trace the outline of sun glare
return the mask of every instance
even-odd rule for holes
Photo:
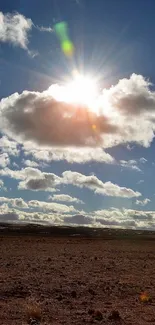
[[[67,83],[63,86],[53,85],[48,89],[48,91],[55,99],[59,101],[63,101],[68,103],[72,103],[84,105],[88,106],[88,107],[93,109],[97,96],[98,96],[97,85],[93,78],[87,77],[80,75],[76,75],[71,82]]]
[[[96,113],[98,115],[104,115],[108,117],[116,118],[119,116],[118,111],[114,109],[111,105],[109,101],[109,99],[105,92],[100,93],[99,90],[99,86],[98,88],[97,83],[93,77],[84,76],[79,74],[75,72],[74,74],[73,72],[73,79],[69,82],[64,83],[66,84],[61,85],[55,84],[50,86],[46,93],[48,93],[56,100],[60,102],[63,102],[76,104],[83,105],[90,109],[91,111]]]

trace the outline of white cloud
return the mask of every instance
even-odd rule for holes
[[[7,189],[4,185],[4,184],[3,180],[0,180],[0,190],[7,191]]]
[[[20,170],[12,170],[8,168],[7,168],[0,170],[0,175],[4,177],[8,177],[13,178],[17,180],[21,180],[19,183],[18,188],[21,189],[26,189],[38,191],[41,190],[53,192],[54,192],[58,189],[53,188],[55,187],[61,183],[61,178],[56,175],[52,173],[45,173],[40,171],[39,169],[30,167],[27,167]]]
[[[23,208],[28,208],[28,206],[26,202],[21,198],[15,198],[15,199],[4,197],[0,197],[0,202],[6,202],[10,204],[14,207]]]
[[[40,31],[44,32],[48,32],[52,33],[53,31],[54,30],[50,27],[48,27],[40,26],[40,27],[36,25],[35,27]]]
[[[23,147],[25,155],[32,155],[34,159],[38,160],[42,160],[47,162],[54,161],[58,161],[65,160],[70,163],[76,163],[83,164],[89,162],[99,162],[111,164],[115,163],[115,159],[109,154],[105,152],[102,148],[71,148],[73,147],[67,148],[62,147],[60,148],[51,147],[47,148],[43,147],[37,149],[33,142],[26,142]]]
[[[28,167],[20,170],[15,171],[7,168],[0,170],[0,175],[10,177],[15,179],[20,180],[18,187],[20,189],[26,189],[38,191],[42,190],[47,191],[52,191],[50,192],[56,191],[57,186],[64,184],[70,184],[74,186],[80,187],[84,187],[94,191],[96,193],[103,195],[109,196],[124,197],[129,198],[142,196],[140,195],[142,194],[129,188],[124,187],[120,187],[119,185],[108,182],[104,183],[94,175],[88,176],[77,172],[67,171],[63,172],[61,177],[58,176],[52,173],[48,173],[42,172],[39,169]]]
[[[12,170],[8,168],[6,168],[2,170],[0,170],[0,174],[1,176],[5,176],[19,180],[24,180],[28,178],[37,178],[41,177],[42,173],[39,169],[29,167],[25,167],[27,168],[24,168],[20,170]]]
[[[141,172],[141,170],[137,165],[137,161],[135,160],[130,160],[126,161],[124,160],[120,160],[120,165],[125,168],[131,169],[136,171]]]
[[[147,158],[146,160],[143,156],[141,159],[140,157],[140,161],[139,159],[140,163],[145,164],[147,162]]]
[[[18,144],[16,141],[12,140],[5,136],[2,136],[0,139],[0,151],[4,153],[7,153],[12,156],[17,156],[19,155],[19,151]]]
[[[61,175],[63,175],[64,183],[69,184],[80,187],[85,187],[92,190],[96,193],[107,196],[125,197],[129,198],[142,196],[141,195],[141,193],[133,191],[134,190],[125,187],[121,187],[117,185],[110,182],[108,182],[104,183],[95,176],[94,175],[88,176],[75,172],[70,171],[66,171]]]
[[[26,50],[28,50],[28,33],[31,29],[33,24],[31,19],[29,19],[18,13],[12,14],[8,13],[6,14],[2,14],[4,13],[0,12],[0,42],[8,42],[16,46],[20,46],[22,48]]]
[[[48,202],[44,202],[35,200],[32,200],[28,202],[29,207],[38,208],[42,209],[44,212],[49,211],[53,212],[54,213],[63,213],[61,214],[65,213],[78,212],[78,210],[77,210],[72,206],[68,206],[66,205],[53,202],[52,203]]]
[[[59,185],[61,182],[61,178],[56,175],[52,173],[41,173],[41,175],[36,175],[36,177],[28,175],[25,180],[20,182],[18,188],[21,189],[25,189],[38,191],[42,190],[47,191],[54,192],[56,191],[55,187]]]
[[[10,160],[8,154],[7,153],[4,153],[0,154],[0,166],[4,168],[5,167],[9,165],[10,164]]]
[[[21,198],[14,198],[0,197],[0,203],[6,203],[11,205],[12,207],[16,207],[20,209],[30,209],[34,208],[39,209],[45,212],[49,212],[50,211],[53,213],[62,213],[60,214],[77,212],[79,211],[72,206],[68,206],[63,204],[52,202],[48,202],[35,200],[31,200],[26,202]]]
[[[155,220],[155,211],[148,211],[136,210],[121,208],[123,209],[112,208],[108,210],[102,210],[94,211],[94,217],[96,218],[96,222],[100,223],[104,226],[116,227],[120,228],[145,229],[149,229],[153,228],[153,224]]]
[[[23,160],[23,164],[29,167],[38,167],[39,165],[37,162],[29,160]]]
[[[61,225],[68,224],[81,225],[85,225],[93,227],[123,228],[124,229],[128,228],[131,229],[155,229],[155,211],[148,211],[127,209],[123,208],[121,209],[113,208],[94,211],[89,214],[83,211],[82,213],[74,208],[73,206],[67,206],[63,204],[53,203],[46,202],[42,201],[33,200],[25,202],[22,198],[9,198],[1,197],[0,200],[1,205],[0,206],[0,221],[30,221],[38,223],[45,223]],[[75,215],[71,214],[73,213],[78,213]],[[22,210],[26,209],[27,211]]]
[[[81,200],[77,198],[73,197],[71,197],[70,195],[62,194],[57,195],[59,194],[57,194],[52,195],[54,196],[49,196],[49,198],[47,199],[54,201],[58,201],[70,203],[72,202],[73,204],[73,202],[76,203],[84,204],[85,203]]]
[[[150,201],[151,200],[147,198],[143,200],[136,200],[136,204],[139,205],[143,206],[147,205]]]

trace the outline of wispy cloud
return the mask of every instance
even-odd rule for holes
[[[73,197],[69,196],[71,195],[61,194],[54,194],[53,196],[49,196],[49,198],[48,199],[53,201],[57,201],[69,203],[76,203],[83,204],[85,203],[81,200],[77,198]]]
[[[35,25],[36,26],[34,27],[40,31],[44,32],[48,32],[52,33],[54,31],[51,27],[47,27]]]
[[[136,200],[136,204],[142,206],[143,206],[147,205],[150,201],[151,203],[150,199],[147,198],[143,200]]]
[[[125,168],[126,168],[140,172],[141,172],[141,170],[137,165],[137,161],[135,160],[130,160],[126,161],[124,160],[120,160],[120,165]]]
[[[144,181],[145,180],[140,180],[136,183],[138,184],[142,184]]]

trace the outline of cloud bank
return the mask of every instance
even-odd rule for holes
[[[93,211],[89,215],[83,211],[82,213],[75,211],[74,207],[62,205],[61,204],[49,203],[35,200],[26,202],[19,198],[14,199],[2,198],[0,208],[0,221],[31,222],[60,225],[64,225],[68,224],[95,227],[113,228],[134,229],[146,229],[155,230],[155,212],[153,211],[134,210],[128,209],[119,209],[115,208]],[[29,207],[29,211],[24,211],[26,205]],[[33,211],[33,208],[37,209],[37,211]],[[12,208],[9,207],[8,204],[12,206]],[[77,214],[71,214],[75,212]]]
[[[89,176],[76,172],[68,171],[63,172],[61,176],[56,175],[52,173],[43,172],[35,168],[27,167],[20,170],[13,170],[6,168],[0,171],[0,176],[6,177],[10,177],[20,181],[18,185],[18,189],[23,189],[38,191],[46,191],[53,192],[57,190],[60,185],[67,185],[69,184],[81,188],[86,188],[93,191],[94,193],[106,196],[122,197],[127,198],[137,197],[141,196],[141,193],[125,187],[121,187],[118,185],[111,182],[102,182],[100,179],[93,175]]]

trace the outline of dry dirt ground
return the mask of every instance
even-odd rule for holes
[[[27,304],[31,305],[34,302],[40,305],[42,316],[41,324],[76,324],[80,325],[85,324],[150,324],[155,324],[155,241],[102,240],[98,239],[70,238],[58,238],[27,236],[16,237],[0,236],[0,325],[7,325],[26,324],[26,314]],[[144,290],[151,296],[152,300],[147,303],[140,302],[139,296]],[[113,311],[119,312],[113,315]]]

